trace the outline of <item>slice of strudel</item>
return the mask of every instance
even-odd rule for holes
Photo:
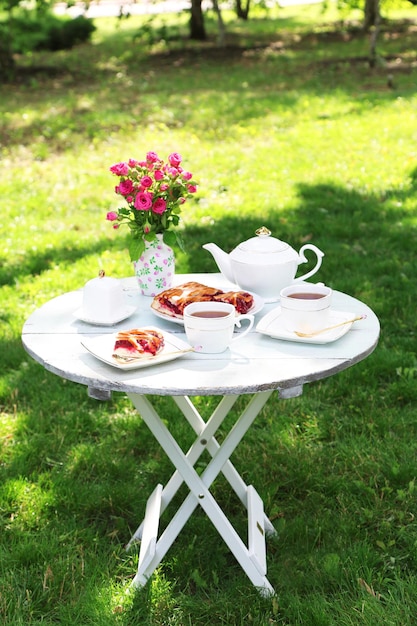
[[[242,314],[246,313],[253,307],[254,301],[252,294],[244,291],[237,291],[223,292],[222,290],[204,285],[200,283],[191,281],[170,289],[166,290],[155,296],[151,304],[151,308],[160,313],[173,318],[182,318],[184,309],[189,304],[195,302],[213,301],[230,303],[234,305],[238,314]]]
[[[113,357],[122,360],[129,360],[135,358],[141,358],[155,356],[164,348],[164,337],[162,333],[156,330],[150,329],[133,329],[126,331],[121,331],[117,333],[113,350]]]

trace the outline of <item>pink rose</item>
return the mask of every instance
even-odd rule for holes
[[[160,189],[161,191],[165,191],[169,189],[169,185],[166,183],[164,183],[160,185]]]
[[[182,174],[182,178],[187,181],[192,179],[192,173],[187,171],[183,171]]]
[[[155,180],[158,181],[162,180],[164,176],[163,172],[160,170],[155,170],[154,175]]]
[[[166,202],[163,198],[158,198],[154,203],[151,211],[157,214],[161,214],[165,212],[166,210]]]
[[[148,188],[152,186],[153,182],[152,178],[149,176],[143,176],[140,181],[141,186],[145,188]]]
[[[129,172],[129,167],[127,163],[123,162],[114,165],[110,167],[110,171],[115,174],[119,176],[127,176]]]
[[[128,162],[129,167],[132,168],[136,167],[139,163],[137,160],[133,159],[129,159]]]
[[[114,223],[113,226],[114,229],[118,229],[120,226],[120,224],[118,223]]]
[[[175,167],[179,166],[182,160],[182,158],[180,154],[176,153],[171,153],[168,158],[170,164],[174,167]]]
[[[134,205],[137,210],[149,210],[152,206],[152,193],[146,192],[139,192],[136,196],[135,200]]]
[[[110,221],[114,221],[118,219],[118,214],[115,212],[113,211],[111,211],[107,213],[106,219]]]
[[[154,152],[151,151],[146,154],[146,160],[149,162],[154,163],[160,160],[158,156],[155,152]]]
[[[179,174],[177,168],[173,167],[169,167],[167,170],[167,172],[170,176],[174,178],[178,176]]]
[[[117,188],[120,195],[126,196],[132,193],[133,188],[133,184],[131,180],[127,179],[128,180],[121,180]]]
[[[197,187],[198,186],[194,185],[191,184],[187,186],[187,189],[189,193],[196,193],[197,191]]]
[[[151,228],[150,224],[149,223],[145,223],[143,227],[143,230],[145,234],[148,234],[150,232]]]

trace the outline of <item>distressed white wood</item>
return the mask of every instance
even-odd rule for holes
[[[330,376],[347,368],[367,357],[377,345],[379,334],[379,322],[372,310],[361,302],[345,294],[333,292],[333,305],[335,309],[368,316],[337,341],[327,344],[293,343],[270,338],[255,331],[256,324],[250,334],[221,355],[189,353],[172,362],[137,370],[124,371],[102,363],[86,351],[80,343],[83,338],[143,326],[154,326],[175,334],[186,341],[183,326],[156,317],[150,309],[151,299],[140,295],[135,277],[123,281],[128,304],[136,306],[136,312],[128,319],[109,327],[93,326],[80,321],[74,315],[82,301],[82,290],[62,295],[46,303],[32,314],[23,327],[22,336],[23,345],[30,355],[48,370],[64,378],[87,386],[90,396],[97,399],[107,399],[113,390],[127,393],[140,414],[174,465],[175,471],[165,487],[158,485],[148,501],[144,519],[128,543],[142,539],[138,570],[134,580],[135,585],[145,584],[168,550],[197,506],[201,506],[251,581],[265,596],[274,592],[266,576],[266,553],[265,534],[275,532],[264,512],[262,500],[253,487],[246,485],[229,458],[275,389],[283,399],[302,394],[304,384]],[[196,440],[185,454],[145,395],[171,395],[196,434]],[[248,512],[248,547],[243,542],[208,489],[221,471]],[[239,395],[254,393],[251,399],[220,446],[215,435]],[[184,481],[190,492],[158,538],[159,519]],[[224,397],[208,420],[204,421],[188,396],[218,395]],[[234,288],[219,274],[176,275],[176,285],[192,280],[226,289]],[[211,458],[200,477],[194,467],[205,448]],[[267,304],[256,316],[256,323],[278,304]]]
[[[187,354],[174,361],[140,370],[122,371],[100,362],[83,348],[80,342],[82,338],[142,326],[153,325],[175,334],[186,341],[183,326],[156,318],[150,308],[150,298],[140,294],[134,278],[124,281],[129,304],[138,305],[135,314],[117,325],[110,327],[91,326],[76,319],[73,314],[81,305],[82,291],[75,291],[55,298],[34,312],[25,323],[22,333],[23,344],[30,355],[47,369],[62,377],[98,390],[114,390],[136,393],[170,395],[221,395],[251,393],[267,389],[276,389],[288,395],[291,389],[332,375],[349,367],[369,355],[376,346],[379,335],[379,322],[372,310],[356,299],[334,291],[333,308],[349,312],[366,314],[367,318],[355,324],[347,334],[336,342],[322,345],[289,342],[270,338],[254,330],[224,353],[219,355]],[[175,277],[177,283],[195,280],[208,284],[223,286],[221,274],[190,274]],[[267,304],[256,316],[256,322],[278,304]]]

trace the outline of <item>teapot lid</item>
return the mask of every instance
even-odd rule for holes
[[[237,246],[231,254],[234,260],[244,263],[255,263],[259,265],[263,265],[278,264],[293,260],[298,257],[297,253],[286,243],[276,238],[271,236],[271,231],[263,226],[255,231],[256,236],[251,238]]]

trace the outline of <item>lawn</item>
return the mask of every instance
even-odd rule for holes
[[[0,618],[9,625],[238,626],[413,626],[417,607],[417,434],[416,395],[417,152],[415,12],[391,13],[379,40],[379,61],[373,69],[366,63],[369,41],[351,21],[337,22],[335,12],[316,5],[255,13],[246,24],[227,17],[228,47],[223,51],[215,45],[215,21],[208,21],[211,39],[201,47],[187,41],[185,16],[159,16],[154,37],[144,17],[97,19],[93,42],[66,52],[35,54],[19,61],[19,79],[0,88],[1,204],[0,300]],[[105,404],[88,398],[85,387],[59,379],[34,362],[21,347],[21,328],[28,315],[50,298],[82,286],[102,268],[117,278],[133,274],[122,231],[115,232],[104,216],[119,206],[109,168],[114,162],[142,156],[151,149],[165,156],[178,151],[199,184],[198,195],[184,206],[182,228],[185,251],[176,251],[178,272],[217,271],[213,259],[201,246],[211,240],[229,251],[263,225],[296,249],[309,240],[326,253],[317,279],[366,302],[381,319],[381,339],[375,352],[368,359],[333,378],[306,386],[300,398],[270,401],[235,453],[233,462],[258,489],[278,536],[268,542],[268,577],[277,595],[264,599],[255,591],[202,511],[193,516],[147,586],[133,593],[130,587],[138,555],[123,548],[142,516],[148,494],[171,475],[170,464],[125,397],[117,393]],[[212,489],[243,535],[246,531],[243,512],[219,479]],[[158,407],[186,447],[190,436],[168,398],[159,398]],[[207,415],[216,403],[214,398],[198,398],[199,409]]]

